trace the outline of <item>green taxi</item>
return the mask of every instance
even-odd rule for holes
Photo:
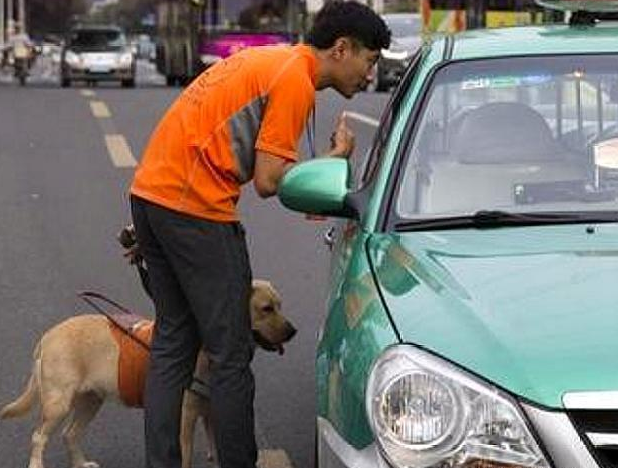
[[[296,165],[285,177],[278,192],[282,203],[293,210],[341,218],[329,236],[333,243],[328,312],[320,334],[316,359],[317,409],[316,465],[320,468],[608,468],[618,466],[618,26],[594,20],[594,5],[615,6],[617,2],[561,1],[557,7],[577,7],[571,24],[471,31],[459,35],[435,38],[420,50],[384,112],[371,150],[365,158],[351,160],[319,158]]]

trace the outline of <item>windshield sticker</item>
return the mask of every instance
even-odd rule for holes
[[[545,75],[539,74],[541,75],[532,75],[526,76],[522,78],[522,84],[527,85],[539,85],[551,82],[555,79],[552,75]]]
[[[478,78],[466,80],[462,83],[462,90],[479,89],[494,89],[516,87],[521,84],[521,77],[505,76],[501,76],[499,77],[494,77]]]
[[[506,76],[502,77],[495,77],[490,79],[491,84],[491,88],[510,88],[520,86],[522,82],[520,77],[515,77]]]
[[[489,79],[478,78],[476,79],[472,79],[463,81],[462,84],[462,90],[466,90],[479,89],[488,88],[489,86]]]
[[[511,76],[477,77],[462,81],[461,90],[486,89],[492,89],[509,88],[523,86],[538,85],[550,82],[554,79],[551,75],[535,74],[536,75],[520,76]]]

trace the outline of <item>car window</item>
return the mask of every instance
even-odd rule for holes
[[[618,56],[614,55],[535,57],[483,60],[452,63],[438,71],[429,90],[429,97],[410,147],[396,206],[398,216],[405,218],[432,215],[464,215],[487,209],[518,211],[615,209],[618,198]]]
[[[371,179],[375,173],[381,159],[397,115],[405,93],[409,90],[410,85],[414,78],[419,67],[422,50],[419,49],[402,79],[400,84],[392,94],[381,116],[370,150],[361,157],[353,158],[351,161],[352,179],[353,177],[352,188],[358,190],[365,186]]]
[[[126,44],[126,40],[124,34],[117,30],[79,30],[71,33],[69,44],[73,47],[82,48],[115,48],[124,47]]]

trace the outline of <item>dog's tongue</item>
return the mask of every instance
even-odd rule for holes
[[[277,344],[277,349],[279,354],[282,355],[284,354],[284,349],[282,345],[280,343],[278,346]]]

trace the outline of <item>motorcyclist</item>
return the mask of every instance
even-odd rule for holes
[[[18,32],[10,37],[8,44],[9,52],[12,56],[15,75],[21,82],[22,76],[25,79],[34,59],[34,45],[27,33],[18,31]]]

